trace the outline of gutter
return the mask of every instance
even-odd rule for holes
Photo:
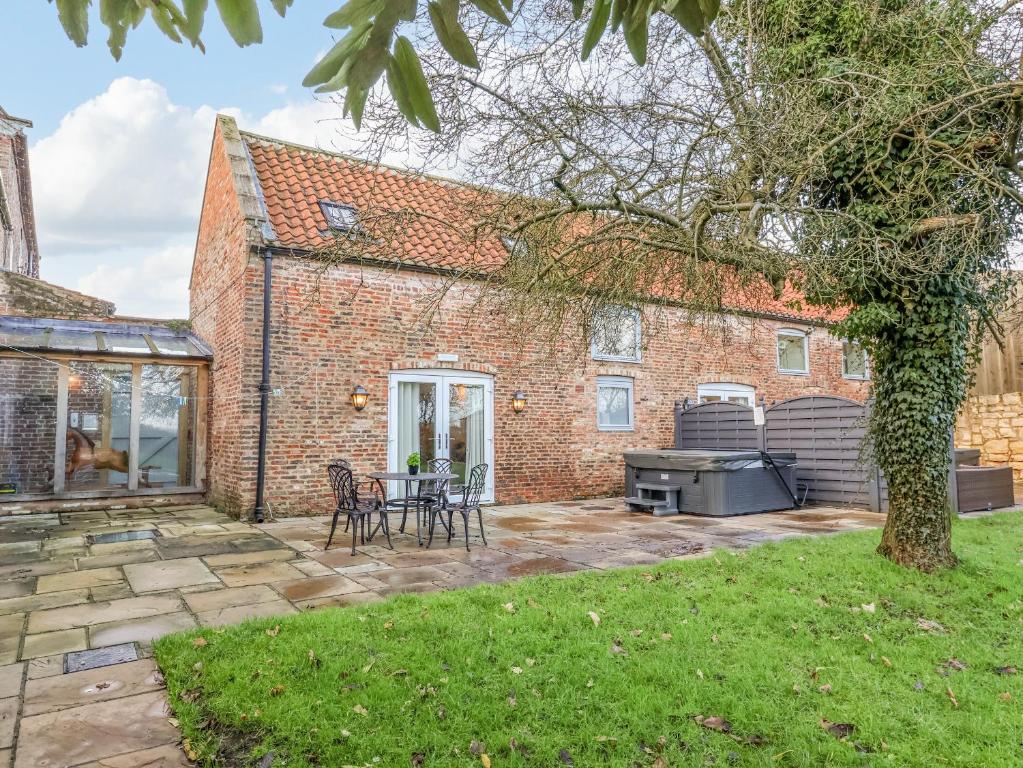
[[[264,496],[269,397],[271,389],[270,384],[270,354],[271,342],[270,333],[271,311],[272,273],[273,254],[271,249],[265,248],[263,252],[263,311],[262,344],[261,379],[258,390],[260,394],[260,417],[258,438],[257,461],[256,494],[253,518],[256,523],[264,523]]]

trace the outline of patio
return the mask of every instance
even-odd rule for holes
[[[214,626],[323,607],[365,604],[395,593],[448,589],[539,574],[651,564],[670,558],[698,557],[718,547],[745,548],[769,540],[874,527],[884,522],[881,515],[850,509],[820,508],[733,518],[655,517],[626,511],[617,499],[493,507],[485,509],[489,548],[475,538],[468,553],[461,541],[436,541],[430,550],[417,546],[415,536],[393,534],[395,551],[382,546],[380,536],[351,555],[343,534],[329,552],[322,551],[329,529],[329,516],[283,519],[257,526],[235,521],[206,506],[31,515],[0,520],[0,767],[73,766],[124,768],[188,765],[178,747],[179,733],[167,716],[162,679],[149,656],[149,643],[161,635],[201,625]],[[86,649],[107,649],[103,659],[75,655]]]

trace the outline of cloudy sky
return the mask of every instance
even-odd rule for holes
[[[0,105],[12,114],[35,122],[28,134],[43,279],[116,302],[120,314],[187,317],[187,285],[215,113],[232,113],[244,129],[324,148],[351,149],[354,131],[333,104],[317,100],[299,84],[313,62],[333,42],[321,19],[340,5],[340,0],[301,0],[283,21],[273,13],[267,0],[262,0],[265,44],[242,49],[235,47],[214,17],[206,26],[206,54],[170,42],[144,27],[131,33],[121,62],[112,61],[105,44],[105,29],[94,18],[88,47],[77,50],[63,34],[53,5],[39,0],[7,0],[0,11],[0,34],[7,62],[19,62],[16,71],[7,70],[0,82]]]

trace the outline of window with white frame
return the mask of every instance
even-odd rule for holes
[[[779,372],[793,374],[809,374],[808,336],[805,332],[797,329],[780,329],[777,336],[777,358]]]
[[[722,401],[742,404],[752,407],[755,402],[755,392],[753,386],[724,382],[719,383],[711,383],[698,385],[698,399],[699,403]]]
[[[593,359],[623,362],[639,362],[641,358],[641,320],[639,311],[622,307],[609,307],[596,312],[593,321],[591,352]]]
[[[857,341],[843,340],[842,347],[842,377],[853,379],[869,379],[869,364],[866,351]]]
[[[634,429],[634,398],[633,379],[626,377],[597,377],[597,421],[599,430],[614,431],[628,431]]]

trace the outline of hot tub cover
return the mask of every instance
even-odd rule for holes
[[[684,471],[704,471],[727,472],[762,466],[762,453],[754,449],[732,449],[728,450],[708,449],[663,449],[661,450],[640,450],[626,451],[624,454],[626,466],[641,469],[670,469]],[[770,452],[769,456],[777,466],[782,467],[796,464],[796,454],[791,452]]]

